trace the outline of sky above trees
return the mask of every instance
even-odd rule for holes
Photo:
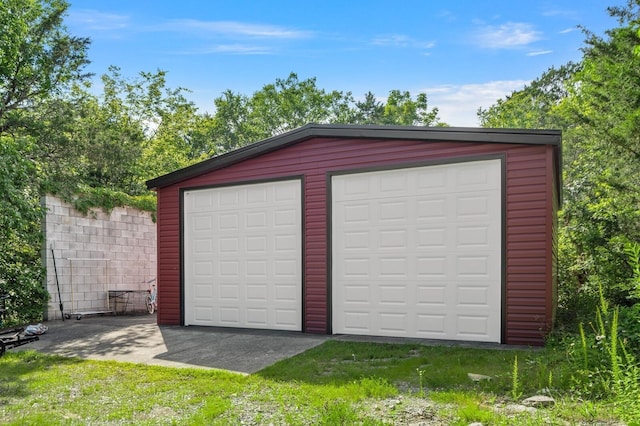
[[[430,105],[438,107],[441,120],[454,126],[477,126],[476,112],[479,107],[487,108],[499,98],[522,87],[549,68],[580,59],[584,39],[579,24],[598,34],[616,24],[606,11],[606,7],[625,4],[619,0],[610,2],[565,0],[551,1],[473,1],[435,2],[412,0],[398,3],[385,1],[349,2],[331,0],[301,7],[299,2],[287,0],[262,1],[214,1],[180,2],[165,0],[114,0],[107,2],[72,0],[66,24],[73,35],[91,38],[89,70],[101,76],[111,64],[120,67],[124,76],[133,76],[142,71],[165,70],[168,87],[183,87],[191,90],[187,97],[203,111],[214,112],[214,100],[227,90],[250,95],[266,84],[295,72],[301,80],[316,77],[318,87],[330,90],[349,91],[359,100],[370,90],[383,102],[391,89],[408,91],[413,95],[427,93]]]

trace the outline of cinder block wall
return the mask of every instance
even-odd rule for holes
[[[115,300],[108,301],[108,290],[147,290],[146,281],[156,277],[156,226],[149,213],[132,208],[116,208],[109,213],[94,209],[87,215],[77,211],[70,205],[48,194],[43,201],[47,208],[44,226],[45,242],[46,286],[51,297],[45,315],[46,320],[61,319],[58,301],[62,300],[65,313],[101,312],[115,309]],[[129,310],[139,310],[143,308],[140,294],[133,294],[130,300]],[[55,255],[60,293],[59,299],[53,262],[52,247]]]

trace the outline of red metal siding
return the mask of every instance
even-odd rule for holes
[[[550,283],[549,279],[551,243],[551,229],[549,219],[553,216],[552,207],[552,194],[547,183],[552,172],[548,169],[546,147],[531,146],[509,151],[507,155],[506,198],[507,217],[506,222],[506,316],[506,344],[541,345],[551,320],[548,309],[551,302],[549,295]]]
[[[551,320],[548,308],[550,287],[548,254],[551,250],[551,229],[546,223],[553,214],[549,181],[548,158],[551,152],[547,146],[448,142],[439,143],[401,140],[341,139],[320,138],[308,140],[160,189],[158,205],[159,324],[180,324],[180,250],[179,189],[272,178],[304,175],[304,282],[303,330],[312,333],[330,333],[327,244],[327,172],[371,167],[408,164],[443,159],[465,158],[488,155],[506,155],[506,278],[505,344],[542,344],[542,332]]]
[[[180,300],[180,235],[179,231],[180,217],[180,209],[179,190],[175,188],[166,188],[158,192],[157,207],[157,230],[158,274],[157,278],[158,300],[159,309],[157,315],[157,322],[161,325],[169,325],[180,324],[181,318],[180,311],[181,307]]]
[[[558,218],[557,213],[560,209],[560,194],[558,194],[560,174],[560,159],[555,157],[552,149],[547,148],[547,167],[549,171],[550,178],[548,182],[548,191],[551,195],[552,199],[552,208],[548,217],[548,222],[550,226],[549,232],[551,233],[551,250],[547,258],[551,262],[551,266],[548,270],[547,282],[551,282],[551,287],[547,296],[550,301],[548,308],[547,317],[550,318],[549,329],[555,324],[558,292],[558,232]]]

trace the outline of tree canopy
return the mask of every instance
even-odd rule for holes
[[[0,292],[9,292],[12,296],[11,303],[20,318],[28,319],[40,315],[47,296],[42,286],[42,270],[40,252],[42,239],[41,226],[43,211],[40,205],[40,192],[38,176],[40,163],[33,160],[45,150],[38,146],[35,134],[45,132],[45,122],[32,120],[36,114],[42,115],[41,109],[52,103],[52,99],[74,83],[82,80],[86,75],[82,70],[87,63],[86,52],[89,40],[69,35],[63,25],[63,17],[68,6],[65,2],[57,0],[5,0],[0,5],[0,20],[2,27],[0,34],[0,162],[0,192],[2,196],[0,203]]]
[[[88,61],[87,57],[88,39],[70,35],[63,25],[63,19],[69,4],[61,0],[4,0],[0,5],[0,16],[2,20],[2,31],[0,31],[0,134],[10,131],[15,127],[24,126],[28,123],[21,119],[20,110],[27,109],[36,109],[40,103],[55,94],[63,92],[68,85],[82,79],[87,76],[83,70]]]
[[[625,247],[640,242],[640,59],[638,55],[640,20],[640,2],[630,0],[626,6],[609,8],[610,15],[618,19],[619,26],[609,30],[601,37],[585,29],[585,44],[582,61],[549,70],[526,87],[497,102],[487,110],[479,109],[478,115],[483,126],[492,127],[556,128],[563,130],[564,157],[563,172],[564,185],[559,244],[560,250],[560,295],[564,313],[572,315],[590,307],[596,301],[600,287],[609,300],[621,304],[637,303],[633,274]]]

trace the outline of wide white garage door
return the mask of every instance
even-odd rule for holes
[[[184,196],[184,269],[185,325],[200,325],[287,330],[301,330],[302,283],[301,264],[301,182],[297,180],[283,181],[185,191]]]
[[[332,327],[334,333],[500,342],[501,334],[501,160],[488,160],[332,176]]]

